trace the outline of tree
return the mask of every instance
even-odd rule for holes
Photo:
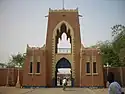
[[[115,54],[116,52],[119,58],[119,62],[121,63],[121,66],[125,66],[125,26],[121,25],[116,25],[112,27],[112,34],[113,38],[114,38],[112,43],[113,47],[113,49],[115,52]]]
[[[112,42],[107,41],[109,40],[102,42],[103,41],[99,41],[96,45],[90,47],[96,48],[100,48],[102,55],[103,64],[106,65],[107,63],[112,66],[117,67],[121,66],[125,66],[125,26],[121,25],[116,25],[111,28],[112,30],[112,34],[113,38]]]
[[[3,68],[7,66],[6,64],[2,63],[0,63],[0,66]]]
[[[104,65],[107,65],[107,63],[112,66],[119,66],[119,64],[117,63],[119,59],[117,58],[117,54],[115,54],[115,52],[113,50],[112,43],[107,40],[103,42],[101,41],[98,42],[95,47],[96,47],[100,48],[102,56],[102,61]]]
[[[9,67],[23,67],[26,55],[24,54],[19,53],[16,55],[11,55],[11,58],[9,63],[8,64]]]

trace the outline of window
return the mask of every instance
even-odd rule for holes
[[[90,62],[87,62],[86,65],[86,73],[90,73]]]
[[[32,62],[30,62],[30,73],[32,73]]]
[[[96,68],[96,62],[93,62],[93,73],[97,73]]]
[[[37,62],[37,69],[36,73],[40,73],[40,62]]]

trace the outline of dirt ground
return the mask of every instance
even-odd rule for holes
[[[0,87],[0,94],[108,94],[108,89],[96,89],[82,88],[67,88],[66,91],[63,91],[62,88],[43,88],[29,89],[23,89],[12,87]],[[125,89],[123,89],[124,91],[125,93]]]

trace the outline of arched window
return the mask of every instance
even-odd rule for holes
[[[71,41],[70,30],[69,28],[67,32],[67,28],[65,24],[63,23],[60,28],[60,32],[58,28],[57,30],[56,43],[55,49],[56,51],[54,52],[59,53],[71,53],[71,48],[72,50],[71,45]]]

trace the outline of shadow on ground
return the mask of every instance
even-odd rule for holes
[[[67,89],[64,91],[76,91],[78,90],[73,90]]]

